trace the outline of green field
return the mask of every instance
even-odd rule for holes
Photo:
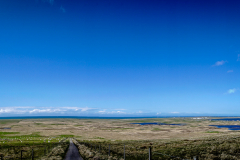
[[[52,150],[57,147],[59,148],[63,148],[64,152],[65,153],[56,154],[55,156],[61,157],[63,158],[64,157],[67,150],[67,148],[69,144],[68,139],[66,139],[67,135],[56,137],[50,137],[40,136],[38,132],[28,135],[23,135],[19,136],[15,135],[20,133],[14,132],[1,132],[0,135],[1,135],[0,144],[0,155],[5,159],[20,159],[21,157],[21,151],[22,153],[22,157],[25,159],[32,159],[32,155],[35,159],[40,159],[49,155],[47,154],[51,154]],[[9,136],[12,135],[14,136]]]
[[[20,159],[22,149],[23,158],[31,160],[32,156],[32,150],[34,158],[43,160],[56,159],[60,160],[64,158],[69,144],[69,138],[74,138],[77,145],[82,156],[85,160],[90,160],[94,159],[104,160],[117,159],[122,160],[124,152],[124,144],[125,146],[125,153],[126,159],[133,160],[144,160],[148,159],[150,147],[152,151],[152,157],[154,160],[177,159],[176,157],[183,159],[192,159],[195,155],[202,159],[224,159],[235,160],[240,159],[240,145],[240,136],[239,131],[232,131],[225,128],[217,128],[208,125],[217,125],[221,124],[228,125],[235,125],[240,122],[228,122],[212,121],[205,119],[196,120],[191,118],[153,118],[151,119],[125,119],[121,120],[111,119],[39,119],[30,120],[28,119],[22,120],[0,120],[1,127],[0,132],[0,153],[6,160],[15,159]],[[166,123],[168,125],[145,125],[133,124],[131,123],[152,122]],[[177,125],[171,126],[170,123],[179,124],[186,124],[179,126]],[[110,157],[109,154],[109,144],[110,146]]]

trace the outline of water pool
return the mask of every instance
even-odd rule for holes
[[[240,130],[240,125],[208,125],[211,126],[219,128],[228,128],[230,130]]]

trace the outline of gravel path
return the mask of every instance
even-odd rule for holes
[[[83,160],[79,153],[78,149],[74,144],[72,141],[72,139],[70,139],[70,143],[69,148],[66,155],[65,160]]]

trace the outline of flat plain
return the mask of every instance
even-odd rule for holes
[[[202,138],[211,136],[234,135],[240,133],[237,131],[232,131],[225,128],[219,128],[208,126],[211,125],[239,125],[240,122],[236,121],[212,121],[208,118],[204,119],[182,118],[150,118],[148,119],[26,119],[4,120],[0,120],[1,127],[0,131],[2,135],[14,136],[29,135],[36,133],[41,136],[56,136],[67,135],[76,137],[81,139],[88,140],[165,140],[188,139]],[[131,124],[134,123],[141,123],[143,122],[154,122],[170,124],[185,124],[180,126],[176,125],[147,125]],[[3,129],[5,128],[12,128],[10,129]]]
[[[74,142],[84,159],[109,159],[107,160],[117,159],[122,160],[124,151],[123,148],[125,148],[128,159],[135,160],[147,159],[149,154],[148,149],[152,147],[153,159],[179,159],[179,157],[186,159],[192,159],[195,155],[202,159],[240,159],[240,132],[229,130],[226,128],[217,128],[208,125],[239,125],[240,121],[215,121],[210,117],[202,117],[198,119],[189,117],[187,118],[153,118],[131,119],[68,119],[64,118],[60,119],[26,119],[0,120],[0,155],[3,155],[5,159],[19,158],[21,149],[26,150],[24,157],[27,159],[31,159],[32,154],[31,150],[34,149],[34,156],[43,159],[63,159],[67,151],[69,138],[74,138]],[[166,125],[141,125],[132,123],[148,123],[150,122],[164,123]],[[111,157],[109,155],[109,145],[111,145]],[[180,125],[170,125],[172,124],[182,124]]]

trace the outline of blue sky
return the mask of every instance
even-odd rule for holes
[[[160,116],[171,115],[175,116],[190,115],[240,115],[240,22],[240,2],[233,0],[228,1],[216,0],[180,0],[154,0],[150,1],[138,0],[78,0],[74,1],[60,0],[8,0],[0,2],[0,116],[70,115],[75,116]]]

